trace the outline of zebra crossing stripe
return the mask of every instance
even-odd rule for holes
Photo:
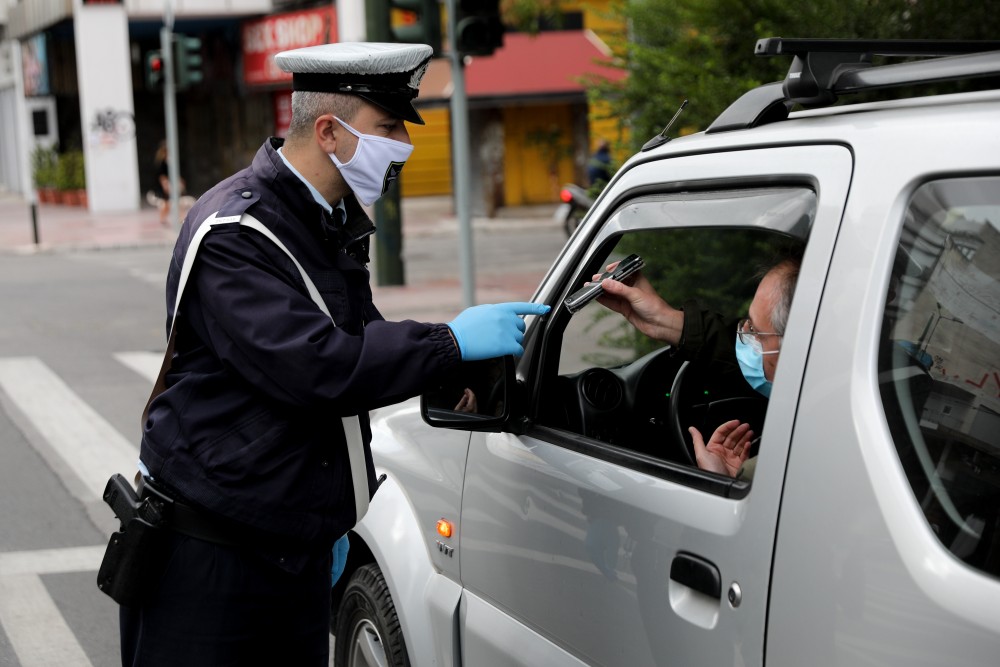
[[[0,578],[30,574],[38,575],[90,571],[96,572],[99,568],[106,546],[88,546],[86,547],[70,547],[28,551],[0,553]]]
[[[145,352],[139,351],[137,352],[120,352],[113,355],[115,359],[143,377],[149,380],[151,389],[157,379],[163,358],[163,353]]]
[[[28,573],[0,577],[0,621],[21,667],[90,667],[92,664],[62,616],[38,575]]]
[[[50,369],[36,357],[0,358],[0,387],[17,409],[29,419],[32,425],[57,455],[82,482],[93,497],[81,499],[87,501],[101,498],[108,479],[113,473],[121,473],[129,477],[137,468],[138,448],[128,441],[93,409],[80,398]]]

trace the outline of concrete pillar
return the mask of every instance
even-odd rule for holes
[[[140,195],[127,15],[123,4],[83,4],[81,0],[74,0],[74,27],[84,155],[89,209],[94,212],[139,210]]]

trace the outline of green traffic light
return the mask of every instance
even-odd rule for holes
[[[173,42],[174,66],[176,74],[177,90],[183,90],[194,84],[201,83],[204,79],[202,68],[204,60],[201,54],[202,39],[180,34],[175,34]]]

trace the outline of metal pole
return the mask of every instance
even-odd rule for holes
[[[374,249],[374,262],[377,285],[405,285],[405,268],[402,256],[404,241],[402,230],[401,181],[405,176],[405,169],[403,174],[392,184],[386,194],[374,203],[373,208],[374,220],[376,227]],[[389,32],[390,18],[390,6],[383,0],[371,0],[365,8],[366,34],[368,40],[379,42],[392,42]]]
[[[475,281],[473,243],[469,201],[470,171],[468,108],[464,75],[464,64],[462,55],[458,53],[456,39],[456,0],[448,0],[449,57],[451,61],[452,81],[453,90],[450,102],[453,157],[453,176],[455,205],[459,226],[459,243],[460,275],[462,290],[462,298],[464,307],[475,305]]]
[[[174,25],[173,0],[167,0],[164,9],[164,25],[160,32],[161,50],[164,66],[164,96],[165,126],[168,156],[168,175],[170,186],[169,220],[172,229],[178,229],[180,224],[179,215],[179,183],[178,132],[175,93],[175,64],[173,60],[173,29]]]

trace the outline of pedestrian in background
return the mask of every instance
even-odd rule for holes
[[[523,315],[547,313],[547,305],[512,303],[467,308],[448,324],[385,321],[372,301],[367,264],[374,226],[362,210],[384,194],[413,150],[404,121],[424,124],[412,103],[432,53],[430,46],[368,43],[338,43],[279,53],[275,64],[293,75],[292,118],[286,140],[267,138],[248,167],[218,184],[198,200],[178,238],[167,277],[168,352],[144,418],[140,452],[141,494],[161,494],[173,503],[164,513],[162,546],[148,556],[163,564],[141,583],[140,601],[121,608],[122,665],[328,665],[331,587],[343,569],[349,544],[346,534],[364,514],[378,487],[370,450],[369,410],[414,396],[460,362],[522,353]]]
[[[168,163],[168,152],[166,140],[162,140],[159,144],[155,156],[156,169],[153,192],[160,215],[160,225],[170,225],[168,216],[170,209],[170,183]],[[178,176],[179,190],[179,195],[184,196],[186,189],[186,185],[183,177]],[[181,202],[182,218],[193,202]],[[191,198],[181,197],[185,199]]]
[[[588,186],[592,194],[598,194],[603,187],[610,181],[612,175],[610,146],[608,140],[602,139],[598,142],[596,149],[589,159],[587,167]]]

